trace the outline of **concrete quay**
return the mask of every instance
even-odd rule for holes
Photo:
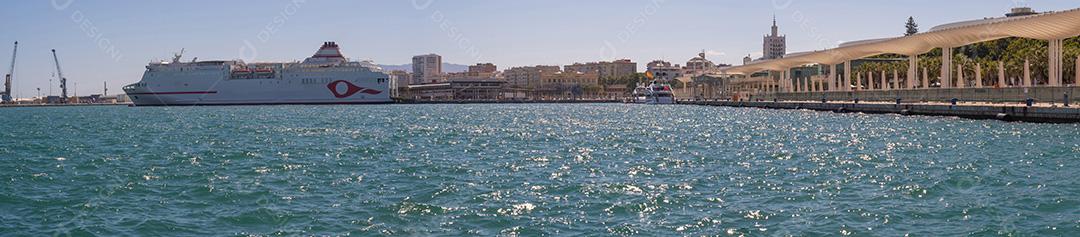
[[[401,104],[562,104],[585,103],[623,103],[623,100],[603,99],[590,99],[568,100],[419,100],[397,99],[394,103]]]
[[[864,103],[845,102],[783,101],[776,102],[766,101],[749,102],[745,101],[679,101],[680,104],[735,107],[747,107],[771,109],[800,109],[846,113],[891,114],[935,116],[950,116],[974,119],[993,119],[997,120],[1046,123],[1080,123],[1080,106],[1064,107],[1058,107],[1043,105],[1030,106],[999,104],[960,104],[954,105],[943,103]]]
[[[85,104],[0,104],[0,108],[17,108],[40,107],[80,107],[101,106],[131,106],[131,103],[103,103],[91,104],[87,103]]]

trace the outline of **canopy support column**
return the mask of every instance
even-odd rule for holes
[[[866,90],[873,90],[875,89],[874,77],[875,72],[869,71],[871,72],[867,72],[866,84]]]
[[[967,81],[964,75],[963,65],[958,63],[957,68],[957,75],[955,88],[964,88],[966,85],[966,81]]]
[[[999,61],[998,68],[998,82],[997,87],[999,88],[1003,88],[1008,87],[1007,83],[1006,82],[1005,68],[1004,63],[1003,61]]]
[[[894,68],[893,73],[892,89],[895,90],[901,89],[900,86],[900,81],[899,74],[898,70],[895,70]]]
[[[983,88],[982,73],[981,63],[977,63],[975,67],[975,85],[973,85],[977,88]]]
[[[906,89],[915,89],[914,83],[918,77],[917,73],[918,67],[918,55],[908,55],[909,63],[908,67],[906,85]]]
[[[952,88],[952,75],[951,68],[952,70],[953,47],[942,47],[942,54],[940,80],[941,88]]]
[[[789,74],[787,74],[788,81],[791,83],[791,87],[790,92],[799,92],[799,87],[798,78],[793,77]],[[791,73],[789,72],[784,72],[787,73]]]
[[[925,89],[928,88],[930,88],[929,73],[928,68],[924,67],[922,69],[922,83],[921,87]]]
[[[886,71],[881,71],[880,76],[881,74],[880,81],[880,89],[882,90],[886,90],[888,86],[888,81],[886,73]]]
[[[843,85],[841,89],[843,90],[841,91],[850,91],[851,89],[851,73],[852,69],[851,65],[851,61],[848,61],[844,62],[844,71],[843,75],[842,80],[841,79]]]
[[[1024,67],[1023,86],[1026,87],[1030,87],[1033,85],[1031,76],[1030,67],[1030,61],[1031,60],[1025,59],[1024,63]]]
[[[862,89],[862,72],[858,72],[856,76],[855,85],[855,91],[858,91]]]
[[[836,72],[837,68],[836,64],[832,64],[831,66],[830,64],[830,71],[828,75],[829,87],[828,91],[837,91],[838,87],[838,79],[837,77],[838,73]]]
[[[1061,86],[1063,79],[1063,67],[1062,56],[1063,39],[1055,39],[1049,41],[1049,46],[1048,50],[1049,56],[1048,60],[1049,66],[1049,80],[1048,82],[1049,86]]]
[[[812,92],[812,88],[813,90],[809,77],[803,77],[802,79],[801,77],[802,92]]]
[[[794,91],[795,90],[793,82],[789,74],[789,71],[786,70],[781,73],[786,88],[785,91],[789,93]]]

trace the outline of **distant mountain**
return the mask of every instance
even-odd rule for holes
[[[468,65],[464,65],[448,63],[443,63],[442,68],[444,73],[459,72],[464,72],[468,71]],[[399,70],[408,72],[412,73],[412,64],[392,65],[378,65],[386,71],[390,71]]]

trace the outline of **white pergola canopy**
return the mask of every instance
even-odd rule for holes
[[[910,36],[857,41],[845,43],[836,48],[824,50],[789,54],[780,59],[755,61],[745,65],[721,69],[724,73],[744,75],[766,70],[781,71],[808,64],[824,64],[829,65],[841,63],[851,60],[884,54],[918,55],[942,47],[956,47],[981,42],[1010,37],[1018,37],[1045,40],[1064,39],[1080,35],[1080,8],[1064,11],[1025,16],[985,19],[947,24],[935,27],[927,32]]]

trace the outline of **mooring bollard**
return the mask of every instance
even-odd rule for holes
[[[821,103],[827,103],[827,102],[826,98],[822,98],[821,101]]]
[[[1034,101],[1035,100],[1031,98],[1027,98],[1026,101],[1026,106],[1029,107],[1033,106]]]
[[[859,102],[859,98],[855,98],[854,101],[855,104],[858,104]]]
[[[953,106],[957,105],[958,100],[957,98],[953,98],[949,101],[951,101],[951,105],[955,105]]]

